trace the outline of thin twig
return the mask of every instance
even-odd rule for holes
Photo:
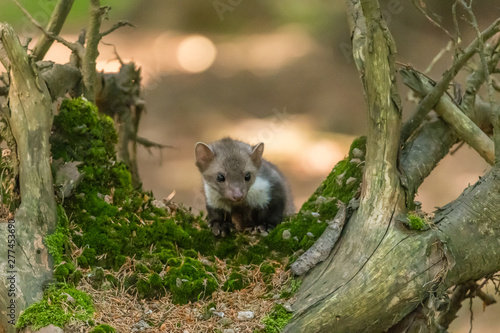
[[[451,40],[454,44],[456,44],[456,40],[455,39],[447,29],[442,26],[442,25],[429,15],[425,9],[416,1],[418,0],[412,0],[412,2],[417,9],[435,26],[443,31]]]
[[[472,333],[473,325],[473,311],[472,307],[473,303],[473,299],[471,298],[469,298],[469,304],[470,320],[470,328],[469,333]]]
[[[122,27],[126,26],[135,27],[134,25],[126,21],[120,21],[116,23],[111,27],[111,28],[105,31],[100,33],[100,36],[103,37],[109,34]]]
[[[84,87],[84,95],[90,102],[95,102],[96,96],[96,92],[95,88],[96,82],[96,60],[99,54],[98,49],[98,45],[101,39],[100,29],[102,20],[108,11],[110,7],[101,7],[99,0],[90,0],[90,21],[87,36],[86,51],[82,63],[82,72]]]
[[[440,60],[445,53],[450,51],[452,46],[453,46],[453,42],[451,41],[449,41],[446,46],[445,48],[441,49],[439,53],[434,57],[428,66],[425,70],[424,73],[429,74],[435,64]]]

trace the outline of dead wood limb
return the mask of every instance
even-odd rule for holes
[[[47,85],[52,99],[53,101],[60,97],[64,96],[69,92],[71,93],[78,90],[81,79],[81,73],[76,67],[68,63],[63,65],[54,63],[49,61],[39,61],[37,63],[40,73]]]
[[[5,50],[3,46],[3,45],[0,44],[0,61],[5,69],[8,70],[9,70],[10,64],[10,60],[9,60]]]
[[[440,81],[436,83],[433,89],[427,93],[418,106],[412,117],[403,126],[401,133],[401,142],[406,142],[411,135],[422,122],[430,110],[435,106],[439,99],[446,91],[450,83],[459,71],[467,62],[472,56],[478,52],[480,44],[487,40],[500,31],[500,19],[498,19],[485,30],[484,30],[482,34],[471,43],[457,58],[453,64],[443,75]]]
[[[100,33],[101,38],[108,35],[118,29],[125,26],[135,27],[134,25],[127,21],[121,20],[113,25],[112,27],[105,31]]]
[[[434,107],[435,111],[439,114],[456,133],[458,137],[466,142],[474,149],[490,164],[495,163],[495,154],[493,141],[471,120],[466,116],[460,108],[447,93],[443,93],[440,97]],[[409,68],[405,68],[400,70],[404,83],[418,93],[429,96],[435,90],[433,82],[425,76],[414,69]]]
[[[346,209],[345,204],[340,201],[336,202],[339,209],[335,217],[332,221],[328,221],[328,225],[323,233],[312,246],[291,265],[291,270],[294,275],[302,275],[306,273],[320,262],[323,262],[328,256],[339,238],[346,219]]]
[[[105,17],[110,8],[107,6],[101,7],[100,0],[90,0],[90,20],[87,32],[86,51],[82,63],[82,74],[84,86],[83,95],[90,101],[94,103],[96,102],[96,87],[97,83],[96,60],[99,54],[98,47],[100,41],[102,37],[100,30],[102,21]]]
[[[49,21],[45,30],[50,33],[54,35],[59,35],[61,30],[72,7],[74,0],[60,0],[56,5]],[[38,41],[33,50],[33,54],[36,61],[42,60],[53,43],[54,39],[49,37],[44,33],[39,37]]]
[[[52,278],[52,259],[46,246],[43,242],[43,237],[53,232],[55,228],[57,217],[50,161],[50,148],[49,139],[52,122],[52,105],[49,92],[35,65],[29,57],[12,28],[6,24],[0,24],[0,40],[10,60],[9,114],[6,116],[16,142],[19,162],[19,184],[21,199],[21,203],[15,214],[16,234],[16,269],[17,273],[16,282],[16,318],[25,307],[40,299],[42,295],[42,285],[48,280]],[[7,237],[0,242],[0,249],[2,253],[7,253]],[[2,310],[0,321],[6,329],[14,325],[5,325],[8,320]],[[0,262],[0,272],[7,272],[7,260]],[[8,233],[4,223],[0,234],[6,237]],[[5,289],[6,279],[2,279],[0,290]],[[6,309],[7,305],[3,303],[0,308]],[[0,302],[7,300],[0,297]]]
[[[453,292],[449,302],[448,309],[445,311],[441,312],[437,319],[439,325],[445,329],[447,329],[451,323],[457,316],[458,312],[462,306],[462,302],[466,299],[468,293],[471,287],[469,283],[463,283],[465,284],[460,284],[456,286]]]
[[[397,167],[400,148],[399,142],[401,121],[400,99],[397,89],[394,66],[395,44],[381,16],[378,0],[348,0],[347,4],[349,12],[353,42],[353,53],[363,84],[368,111],[367,154],[360,200],[360,205],[342,231],[342,235],[327,259],[308,273],[304,280],[294,305],[294,317],[283,332],[360,332],[359,328],[350,325],[360,318],[352,318],[352,307],[342,302],[348,298],[340,290],[348,290],[353,280],[363,279],[359,272],[364,269],[385,238],[393,217],[400,213],[404,206],[404,200]],[[337,311],[343,313],[338,317],[347,320],[342,329],[336,330],[338,321],[330,320],[336,316]]]
[[[366,31],[366,36],[361,35],[355,50],[353,41],[353,54],[361,55],[364,60],[361,64],[365,67],[358,68],[361,75],[368,112],[367,151],[360,210],[364,210],[363,205],[377,209],[386,204],[383,198],[394,197],[400,186],[397,167],[400,148],[399,140],[401,124],[401,111],[400,98],[397,88],[394,64],[394,57],[396,50],[394,41],[384,21],[380,15],[380,6],[377,0],[370,0],[366,1],[348,1],[348,7],[355,11],[350,13],[351,21],[362,26],[353,28]],[[364,16],[364,21],[358,18]],[[380,179],[385,179],[382,185]]]

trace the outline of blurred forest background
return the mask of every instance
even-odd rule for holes
[[[143,0],[101,0],[101,4],[113,7],[103,29],[122,19],[128,20],[135,28],[125,27],[105,37],[101,45],[98,69],[115,72],[119,67],[113,44],[123,61],[135,61],[142,69],[147,112],[141,120],[139,135],[174,148],[161,151],[141,149],[139,153],[139,169],[144,189],[153,191],[158,200],[176,191],[174,200],[198,210],[204,207],[200,177],[194,165],[193,149],[197,141],[212,142],[226,135],[252,143],[265,142],[265,157],[278,165],[290,179],[298,208],[318,186],[338,160],[344,157],[353,138],[365,134],[366,109],[361,83],[350,53],[350,38],[344,1],[298,0],[274,1],[217,0],[203,1]],[[397,60],[424,71],[449,41],[446,35],[427,20],[409,0],[380,0],[381,7],[398,47]],[[423,209],[429,212],[457,197],[469,183],[473,183],[490,167],[473,151],[465,145],[453,155],[445,158],[422,186],[417,199],[423,203]],[[9,22],[24,39],[39,33],[12,1],[2,0],[0,4],[0,21]],[[473,332],[500,332],[500,306],[494,305],[483,312],[482,305],[477,301],[473,308],[474,313]],[[87,25],[88,0],[76,0],[62,33],[67,40],[76,40],[81,28]],[[472,4],[482,30],[500,15],[500,3],[496,0],[481,0]],[[46,24],[56,0],[21,0],[22,5],[42,24]],[[428,8],[439,15],[441,24],[454,34],[451,8],[453,0],[428,1]],[[427,74],[438,80],[443,71],[450,66],[453,51],[445,53]],[[56,43],[45,58],[62,64],[69,60],[69,50]],[[469,332],[469,308],[465,305],[459,318],[453,323],[451,332]],[[476,34],[458,12],[458,18],[463,45],[467,45]],[[414,102],[409,101],[406,87],[400,85],[405,119],[413,112]]]

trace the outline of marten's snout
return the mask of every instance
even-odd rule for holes
[[[244,199],[246,194],[245,191],[239,188],[234,188],[230,190],[230,199],[235,202],[236,202],[240,201]]]

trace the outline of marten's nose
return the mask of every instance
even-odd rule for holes
[[[232,191],[232,197],[233,201],[239,201],[243,199],[244,197],[244,192],[237,188]]]

